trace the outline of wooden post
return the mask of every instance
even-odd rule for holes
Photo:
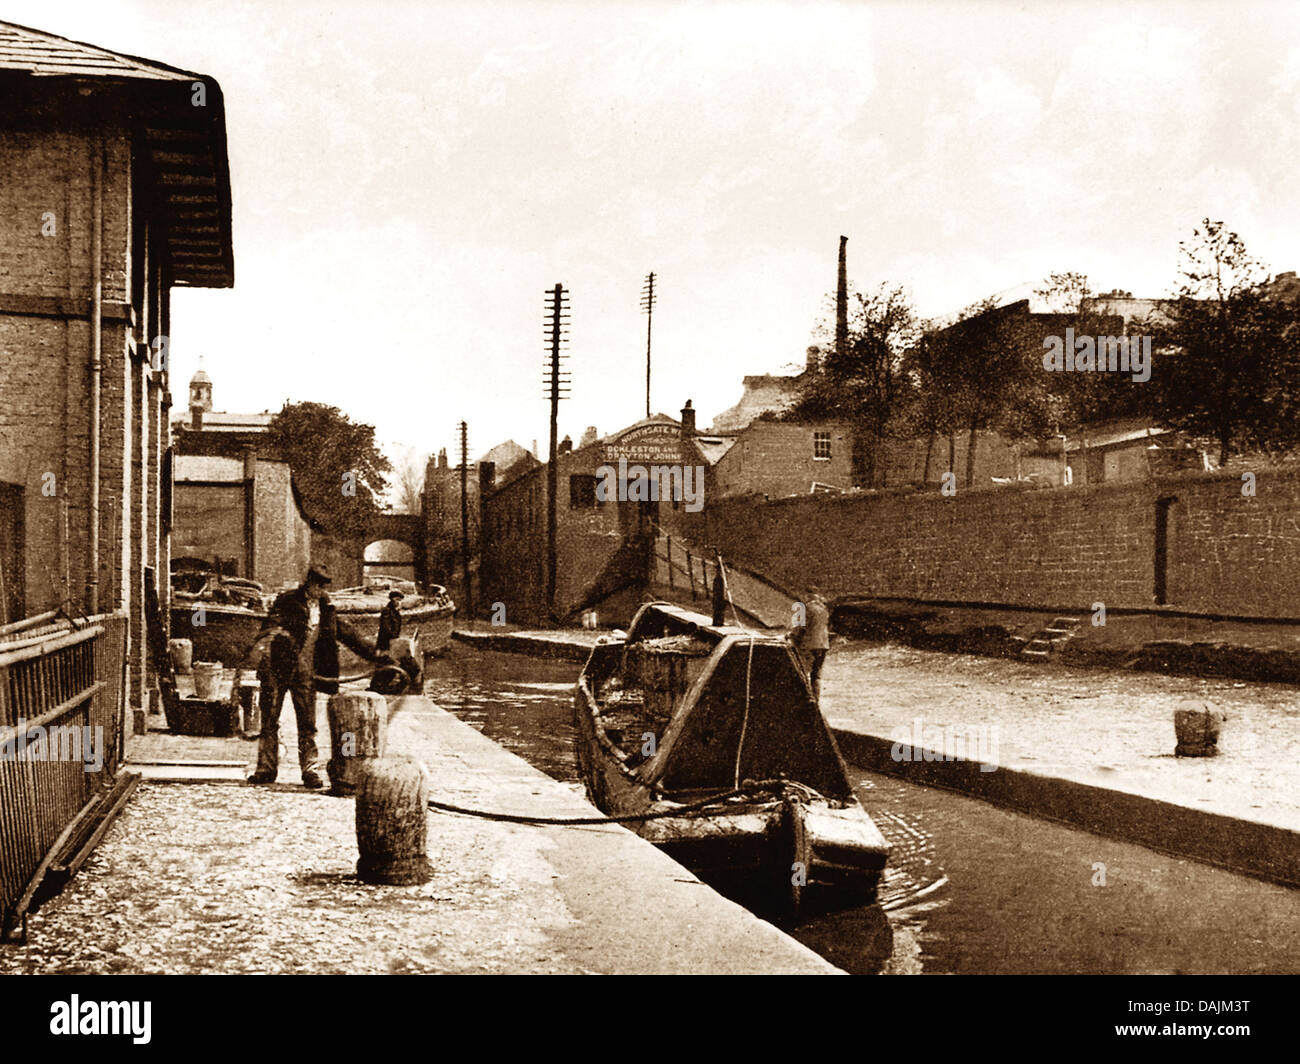
[[[357,874],[365,882],[375,884],[410,885],[427,882],[432,876],[432,867],[427,856],[427,807],[429,791],[426,769],[410,757],[373,758],[363,762],[356,799],[356,824],[359,855]]]
[[[334,795],[350,795],[355,793],[360,777],[360,770],[364,760],[382,757],[386,746],[387,702],[383,695],[375,692],[345,691],[329,696],[327,713],[330,731],[331,755],[326,768]]]
[[[692,600],[696,599],[695,581],[693,567],[693,557],[690,551],[686,550],[686,567],[689,580]]]

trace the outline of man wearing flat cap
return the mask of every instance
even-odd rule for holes
[[[316,691],[337,692],[338,656],[336,634],[364,659],[374,662],[387,660],[344,625],[337,625],[326,591],[331,579],[326,565],[312,562],[301,586],[276,596],[254,645],[253,654],[259,658],[257,671],[261,686],[262,728],[259,743],[257,767],[249,782],[257,784],[274,783],[278,772],[278,721],[286,691],[291,695],[297,722],[299,759],[304,787],[315,789],[322,787],[317,740]]]
[[[389,593],[389,601],[381,612],[376,646],[377,650],[387,652],[391,645],[392,641],[401,635],[402,619],[400,609],[400,603],[404,596],[400,590],[394,590]]]

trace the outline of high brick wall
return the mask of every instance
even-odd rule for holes
[[[311,558],[311,539],[310,528],[299,510],[292,493],[290,468],[287,463],[257,460],[254,488],[255,529],[254,533],[255,577],[269,589],[297,585],[304,577]]]
[[[95,156],[103,152],[102,294],[104,302],[100,415],[98,609],[126,608],[130,615],[128,648],[132,702],[139,705],[147,682],[143,606],[144,566],[164,567],[166,558],[158,516],[162,383],[152,383],[134,353],[162,318],[158,308],[148,315],[142,297],[129,286],[138,239],[133,235],[132,212],[148,210],[134,201],[131,138],[124,124],[109,123],[93,131],[51,115],[47,128],[0,128],[0,480],[23,488],[25,608],[29,614],[52,608],[66,599],[73,613],[90,609],[90,311],[92,267],[92,175]],[[155,265],[152,285],[159,308],[165,303]],[[51,482],[56,496],[42,493]]]
[[[1155,604],[1157,507],[1159,499],[1176,499],[1169,511],[1166,604],[1171,608],[1262,617],[1300,617],[1300,471],[1259,471],[1255,497],[1243,496],[1240,474],[1195,474],[1110,486],[1037,490],[988,490],[945,497],[937,494],[799,498],[768,503],[728,500],[706,506],[705,538],[725,555],[798,590],[820,585],[832,595],[870,595],[1086,609],[1099,600],[1109,607],[1150,608]]]

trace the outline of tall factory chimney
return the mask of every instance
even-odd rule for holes
[[[838,359],[842,359],[846,352],[848,335],[847,316],[847,306],[848,302],[846,253],[847,237],[842,235],[840,239],[838,267],[838,280],[836,304],[836,320],[835,351]]]

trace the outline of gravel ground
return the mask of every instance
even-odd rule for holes
[[[520,949],[545,942],[546,912],[532,912],[528,892],[493,874],[495,859],[484,847],[457,848],[454,861],[437,861],[431,882],[411,887],[368,886],[355,879],[354,803],[289,787],[253,788],[220,784],[145,784],[73,884],[29,922],[29,945],[0,949],[0,973],[467,973],[518,970]],[[558,957],[541,964],[533,956],[530,971],[577,971]],[[503,925],[522,929],[504,938],[493,930]]]
[[[997,728],[998,764],[1082,780],[1244,818],[1300,830],[1300,698],[1295,686],[1026,663],[1011,660],[917,650],[903,646],[839,642],[829,654],[823,677],[823,709],[833,726],[890,737],[911,732],[914,718],[924,720],[924,736],[935,737],[947,726]],[[1217,758],[1174,758],[1173,710],[1207,705],[1227,713]]]
[[[282,758],[281,782],[270,787],[228,783],[143,783],[75,880],[30,919],[27,945],[0,946],[0,974],[57,973],[338,973],[829,972],[835,969],[807,949],[710,890],[644,840],[619,827],[540,828],[430,812],[428,848],[434,875],[427,884],[405,887],[371,886],[356,879],[355,802],[303,789]],[[596,810],[575,794],[420,697],[390,702],[389,753],[415,754],[430,769],[430,791],[444,800],[477,808],[551,816],[591,816]],[[221,759],[238,739],[141,744],[151,752]],[[280,734],[294,748],[292,724]]]

